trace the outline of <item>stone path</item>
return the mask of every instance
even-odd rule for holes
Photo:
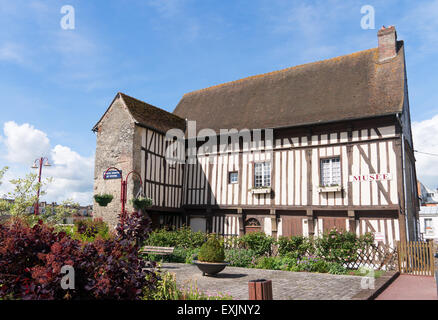
[[[181,285],[187,285],[190,283],[196,283],[200,291],[206,293],[215,293],[220,292],[228,294],[232,296],[234,300],[248,300],[248,281],[251,280],[261,279],[272,280],[273,288],[273,296],[275,300],[347,300],[352,298],[361,291],[361,277],[312,273],[268,270],[228,267],[223,271],[214,277],[208,276],[203,277],[198,268],[194,265],[174,263],[164,263],[161,269],[176,274],[176,280]]]

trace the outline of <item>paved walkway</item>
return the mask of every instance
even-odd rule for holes
[[[195,265],[172,263],[164,263],[162,267],[162,271],[168,271],[176,274],[176,280],[181,285],[188,285],[190,282],[195,283],[201,292],[213,294],[219,292],[225,293],[231,295],[234,300],[248,300],[248,280],[263,279],[272,280],[273,286],[273,296],[275,300],[347,300],[352,298],[361,291],[361,281],[362,277],[299,272],[294,272],[228,267],[223,271],[214,277],[208,276],[203,277],[200,271]]]
[[[438,300],[436,283],[434,277],[426,276],[400,275],[393,283],[378,296],[375,300]]]

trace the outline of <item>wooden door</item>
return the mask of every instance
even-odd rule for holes
[[[323,231],[324,233],[328,233],[331,229],[335,228],[339,231],[346,231],[346,222],[347,218],[341,217],[324,217],[322,218],[323,222]]]
[[[282,235],[286,237],[295,236],[302,236],[303,234],[303,217],[289,216],[283,216],[282,219]]]

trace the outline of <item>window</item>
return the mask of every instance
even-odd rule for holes
[[[271,183],[271,163],[269,162],[264,162],[260,163],[255,163],[255,167],[254,169],[255,175],[254,179],[255,183],[255,187],[270,187]]]
[[[321,160],[321,165],[320,169],[321,177],[321,186],[329,186],[340,185],[341,183],[341,176],[340,159],[341,158],[337,157],[336,158],[332,158],[324,159]]]
[[[425,232],[428,236],[429,235],[433,234],[432,219],[430,218],[426,218],[425,220],[424,218],[424,222]]]
[[[232,184],[237,184],[238,182],[238,172],[229,172],[229,183]]]

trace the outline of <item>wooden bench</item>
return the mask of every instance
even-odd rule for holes
[[[164,255],[171,255],[174,251],[174,247],[164,247],[148,246],[144,246],[140,251],[140,253],[145,254]]]

